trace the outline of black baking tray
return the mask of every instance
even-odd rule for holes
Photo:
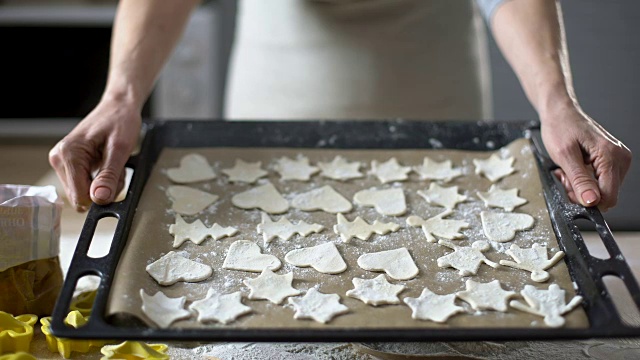
[[[90,339],[94,338],[193,341],[425,341],[557,339],[640,336],[640,328],[627,325],[615,306],[602,278],[608,275],[619,276],[630,293],[636,308],[640,309],[640,289],[599,210],[571,204],[552,173],[557,167],[546,155],[537,135],[539,124],[533,121],[486,122],[466,121],[412,121],[400,120],[378,121],[250,121],[242,122],[173,120],[169,121],[150,121],[144,125],[146,132],[139,154],[131,158],[127,165],[135,171],[125,200],[106,206],[93,205],[88,214],[61,293],[54,310],[51,328],[54,335],[65,338]],[[520,137],[532,138],[534,145],[534,155],[538,163],[543,190],[551,220],[571,276],[583,303],[590,324],[588,328],[482,328],[388,329],[268,329],[254,330],[214,328],[194,329],[150,329],[140,321],[124,322],[106,316],[106,306],[118,262],[127,241],[129,232],[143,188],[155,163],[164,147],[274,147],[307,148],[382,149],[442,148],[478,151],[497,149]],[[63,323],[79,278],[87,275],[95,275],[101,278],[89,323],[77,330]],[[108,255],[101,258],[91,258],[87,255],[98,221],[108,216],[119,219]],[[577,219],[585,219],[593,223],[610,256],[606,261],[591,256],[576,224]]]

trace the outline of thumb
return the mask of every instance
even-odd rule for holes
[[[100,205],[105,205],[113,202],[116,195],[117,195],[118,185],[124,171],[125,164],[128,157],[128,153],[118,148],[111,148],[107,147],[106,152],[106,157],[102,167],[94,179],[91,184],[90,193],[93,202]]]
[[[584,163],[582,152],[579,148],[575,148],[565,154],[558,163],[563,170],[575,194],[576,199],[585,207],[595,206],[599,203],[601,196],[598,184],[596,180],[593,176],[593,173]]]

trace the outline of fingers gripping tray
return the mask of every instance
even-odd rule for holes
[[[135,171],[125,200],[106,206],[93,205],[88,215],[51,322],[52,333],[62,338],[110,339],[234,341],[423,341],[587,338],[640,335],[640,329],[627,325],[615,306],[602,279],[606,275],[619,276],[632,296],[635,307],[640,307],[640,290],[600,212],[569,203],[552,173],[556,166],[543,154],[540,143],[536,141],[537,122],[327,121],[282,122],[165,121],[149,123],[140,152],[126,164]],[[566,301],[583,299],[577,308],[565,315],[566,324],[560,328],[546,326],[541,317],[511,308],[506,312],[474,309],[459,295],[455,303],[463,309],[444,323],[411,319],[412,311],[404,302],[393,305],[371,306],[347,294],[354,278],[373,279],[381,274],[360,268],[360,255],[406,247],[420,271],[414,279],[388,281],[405,287],[398,299],[417,298],[425,287],[438,294],[463,294],[468,280],[486,284],[498,278],[506,291],[513,291],[512,299],[524,303],[520,293],[527,284],[546,290],[553,284],[567,291]],[[288,201],[303,192],[329,184],[350,201],[361,189],[401,189],[407,196],[407,213],[399,216],[380,216],[375,209],[354,202],[354,208],[341,216],[352,222],[357,214],[370,223],[376,220],[398,224],[399,230],[386,235],[373,234],[368,240],[343,241],[333,230],[337,214],[320,211],[303,212],[294,208],[270,217],[273,222],[284,216],[295,223],[301,220],[322,225],[326,229],[305,237],[297,235],[288,240],[264,240],[255,227],[265,221],[261,210],[242,210],[230,204],[234,194],[266,184],[274,185]],[[527,249],[540,242],[549,247],[549,256],[563,250],[566,257],[548,271],[552,280],[542,284],[531,281],[529,272],[498,265],[501,260],[513,260],[505,255],[510,244],[486,240],[479,214],[487,209],[477,195],[493,183],[474,172],[473,158],[485,159],[494,153],[504,157],[513,154],[515,172],[496,183],[503,187],[517,187],[529,202],[514,211],[533,214],[536,220],[533,229],[519,233],[514,241]],[[248,284],[260,274],[222,268],[231,244],[240,239],[251,241],[284,264],[273,270],[279,274],[293,273],[293,288],[301,290],[300,297],[314,287],[321,292],[337,294],[349,310],[325,324],[314,321],[294,319],[295,306],[247,299]],[[463,169],[463,175],[443,186],[458,185],[468,199],[454,206],[451,218],[469,222],[469,227],[460,231],[464,238],[437,243],[428,242],[420,227],[408,226],[410,216],[431,217],[450,210],[428,203],[426,196],[415,196],[430,187],[430,180],[421,180],[416,172],[408,174],[408,180],[383,184],[373,173],[374,162],[382,163],[393,157],[402,165],[417,167],[423,158],[450,159]],[[169,227],[177,217],[166,195],[166,188],[174,184],[168,179],[167,169],[178,165],[182,157],[193,152],[204,155],[218,177],[195,186],[220,198],[200,215],[184,217],[189,224],[197,219],[237,228],[238,232],[218,240],[209,238],[199,245],[189,242],[173,249]],[[162,329],[141,312],[140,289],[150,296],[160,291],[170,298],[186,297],[184,309],[204,298],[210,288],[226,294],[240,291],[243,304],[251,307],[251,312],[230,323],[198,322],[196,311]],[[362,163],[362,178],[340,182],[315,174],[310,182],[281,180],[273,163],[284,156],[294,159],[301,154],[309,159],[312,166],[339,156]],[[145,266],[174,250],[213,268],[213,275],[204,281],[160,286],[145,270]],[[284,260],[288,250],[334,242],[347,263],[347,270],[339,274],[321,274],[313,269],[292,266]],[[63,323],[69,308],[77,281],[88,274],[102,278],[89,322],[77,330]],[[492,245],[482,249],[489,260],[480,266],[476,276],[435,264],[455,249],[480,241]],[[113,217],[119,219],[108,255],[91,259],[87,254],[99,219]],[[579,218],[593,222],[611,257],[607,261],[590,256],[576,223]],[[232,168],[236,159],[260,163],[266,174],[254,184],[231,182],[222,170]]]

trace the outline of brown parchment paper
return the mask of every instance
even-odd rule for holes
[[[435,261],[453,250],[427,241],[421,229],[406,226],[406,218],[411,215],[427,218],[439,214],[443,208],[430,205],[415,192],[428,188],[428,181],[420,181],[413,171],[408,181],[384,185],[372,175],[346,182],[335,181],[315,175],[310,182],[282,181],[273,169],[276,159],[282,156],[294,157],[303,153],[314,164],[320,161],[329,161],[339,154],[351,161],[363,161],[363,172],[369,172],[371,160],[385,161],[394,156],[402,165],[417,166],[426,155],[437,161],[452,159],[454,166],[464,167],[464,175],[448,183],[460,187],[460,191],[473,199],[458,205],[450,218],[470,222],[470,228],[462,231],[467,239],[451,241],[460,245],[469,245],[476,240],[486,240],[480,220],[480,212],[486,209],[476,191],[485,191],[492,185],[488,180],[475,174],[472,158],[488,158],[492,152],[478,152],[451,150],[364,150],[253,148],[165,148],[148,180],[135,215],[128,243],[119,262],[108,305],[108,314],[127,313],[136,315],[153,326],[141,311],[140,288],[152,295],[161,290],[169,297],[187,296],[187,307],[192,301],[204,298],[209,288],[225,293],[242,291],[244,303],[255,311],[226,326],[216,323],[199,324],[195,317],[172,324],[173,328],[217,327],[251,329],[270,328],[307,328],[326,329],[475,327],[480,328],[544,327],[543,319],[511,308],[505,313],[490,311],[475,312],[464,301],[456,301],[469,312],[453,316],[444,324],[411,319],[411,309],[404,304],[372,307],[344,294],[353,287],[351,280],[355,277],[370,279],[380,274],[358,268],[357,258],[364,253],[407,247],[420,270],[418,277],[408,281],[390,281],[407,286],[399,298],[418,297],[425,286],[441,295],[464,290],[466,278],[485,283],[498,278],[504,289],[520,292],[527,283],[545,289],[552,283],[556,283],[567,292],[567,301],[576,294],[564,260],[549,270],[551,279],[541,284],[531,281],[529,272],[502,266],[496,270],[483,264],[477,276],[461,277],[454,268],[439,268]],[[300,220],[324,225],[325,231],[302,238],[296,235],[287,242],[277,238],[266,247],[256,229],[260,221],[260,210],[240,210],[231,204],[231,197],[256,185],[229,183],[221,170],[232,167],[236,159],[261,162],[270,175],[258,182],[271,181],[286,199],[291,200],[295,195],[328,184],[351,201],[358,190],[370,188],[403,187],[409,211],[403,216],[393,217],[379,215],[374,209],[354,205],[354,210],[345,215],[351,222],[358,215],[370,223],[376,220],[401,224],[401,230],[387,235],[373,235],[367,242],[356,239],[345,245],[333,231],[337,215],[320,212],[305,212],[292,208],[284,215],[295,223]],[[170,286],[159,286],[145,271],[146,266],[173,249],[173,239],[168,230],[175,220],[170,201],[164,190],[172,184],[166,175],[166,169],[178,166],[181,157],[194,151],[206,157],[218,175],[217,179],[189,185],[219,195],[221,199],[198,215],[184,217],[188,223],[200,218],[208,227],[217,222],[223,226],[235,226],[240,232],[235,236],[218,240],[208,239],[198,246],[187,240],[177,251],[191,259],[212,266],[215,273],[208,279],[198,283],[180,282]],[[322,293],[338,293],[351,312],[335,318],[326,325],[310,320],[295,320],[293,307],[272,304],[267,301],[246,299],[249,289],[242,283],[243,279],[257,277],[257,273],[222,269],[222,264],[231,243],[240,239],[254,240],[267,253],[277,256],[284,263],[278,274],[294,271],[294,288],[305,290],[318,285]],[[550,256],[559,250],[551,225],[530,143],[527,139],[519,139],[498,151],[505,156],[514,155],[516,172],[497,183],[504,188],[516,187],[529,202],[515,210],[534,216],[536,222],[533,229],[518,233],[512,242],[502,243],[490,242],[493,248],[484,254],[491,260],[497,262],[502,259],[512,260],[505,252],[512,243],[529,248],[535,243],[548,245]],[[328,241],[335,242],[348,265],[347,271],[337,275],[322,274],[310,268],[297,268],[284,262],[284,255],[292,249],[317,245]],[[588,320],[581,307],[566,315],[566,327],[588,327]],[[274,215],[274,222],[282,215]]]

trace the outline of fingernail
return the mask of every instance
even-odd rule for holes
[[[597,201],[598,198],[596,193],[592,190],[588,190],[582,193],[582,198],[583,202],[587,204],[591,204]]]
[[[98,187],[94,192],[94,197],[99,200],[107,201],[109,200],[111,195],[111,191],[109,188],[105,187]]]

